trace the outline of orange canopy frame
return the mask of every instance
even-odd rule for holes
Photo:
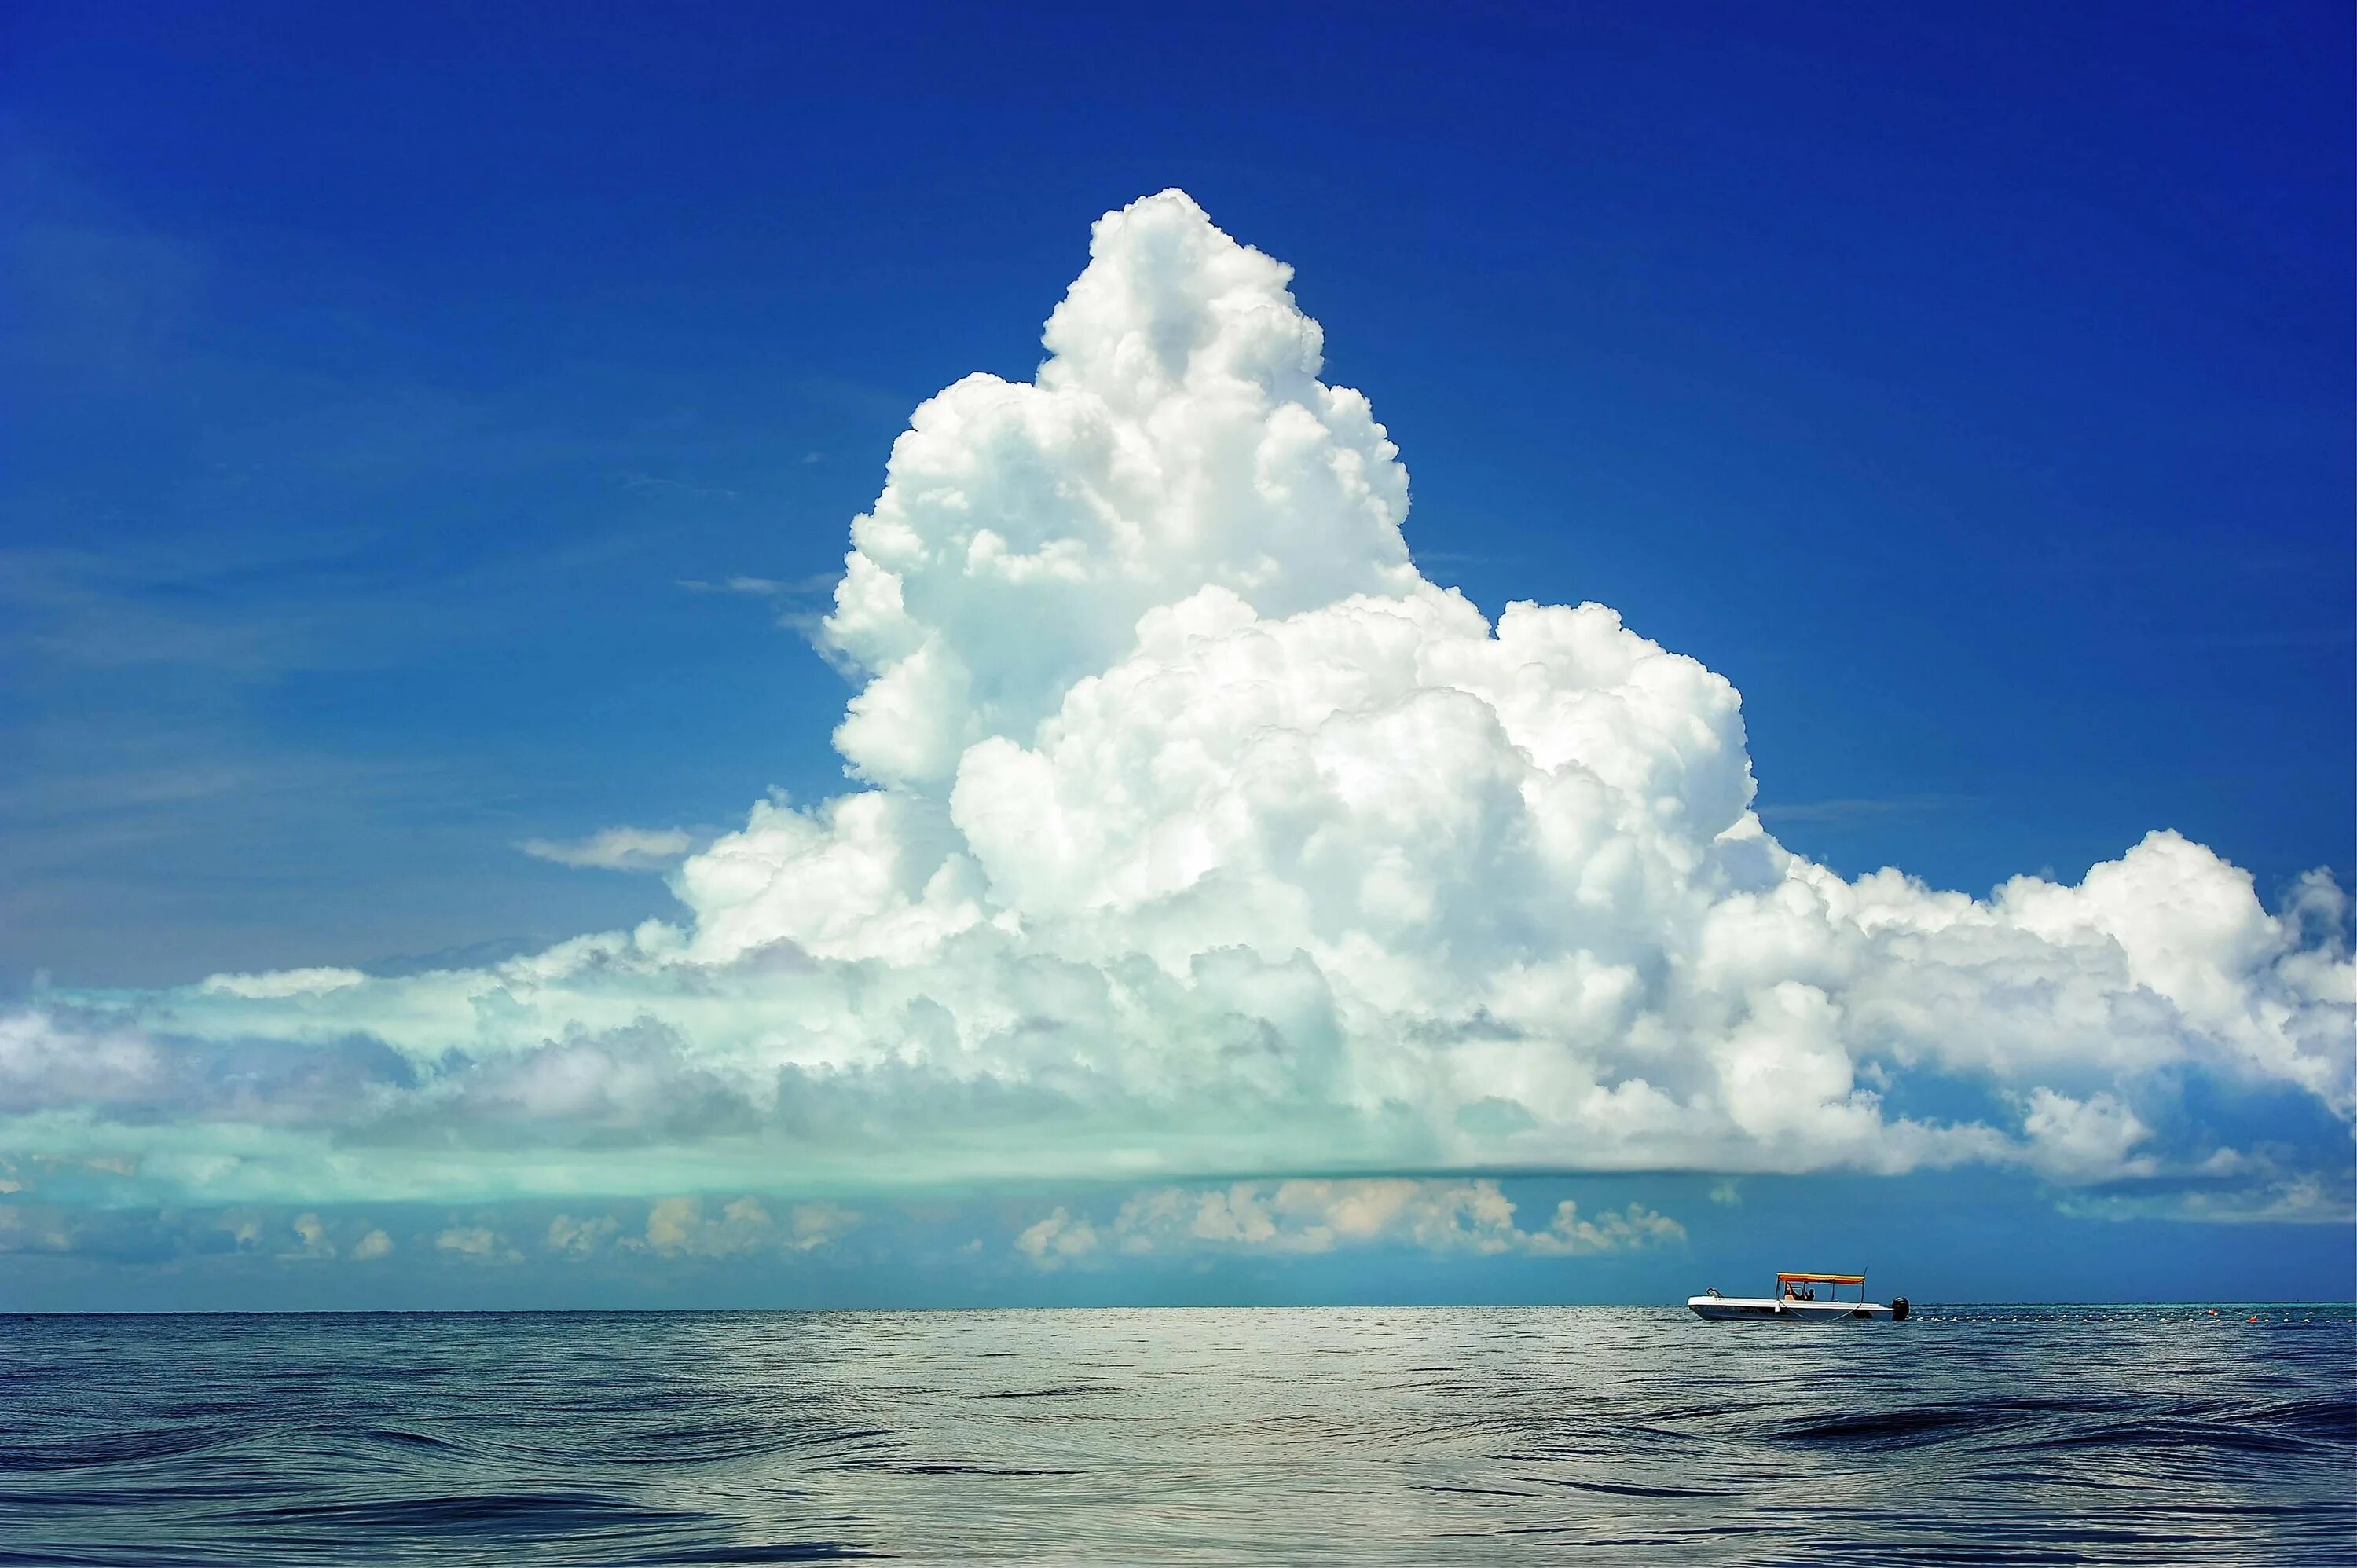
[[[1842,1274],[1806,1273],[1779,1273],[1776,1277],[1779,1283],[1824,1283],[1835,1284],[1864,1284],[1865,1274]]]

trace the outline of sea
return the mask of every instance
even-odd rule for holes
[[[2357,1561],[2357,1308],[1923,1306],[1907,1322],[1805,1326],[1703,1323],[1678,1308],[1351,1308],[909,1312],[18,1316],[0,1319],[0,1563],[14,1564],[762,1564],[855,1562],[938,1563],[2347,1563]]]

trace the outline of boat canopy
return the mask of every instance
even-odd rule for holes
[[[1777,1279],[1780,1284],[1789,1283],[1822,1283],[1835,1284],[1864,1284],[1865,1274],[1842,1274],[1810,1273],[1778,1273]]]

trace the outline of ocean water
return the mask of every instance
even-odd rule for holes
[[[2357,1313],[2348,1308],[1997,1308],[1921,1309],[1911,1322],[1808,1327],[1706,1324],[1675,1308],[1154,1310],[1054,1312],[28,1317],[0,1319],[0,1563],[75,1564],[1015,1563],[2346,1563],[2357,1560]]]

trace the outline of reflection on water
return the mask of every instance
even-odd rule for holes
[[[0,1563],[768,1563],[882,1559],[1075,1563],[1658,1561],[1662,1562],[2349,1561],[2357,1528],[2357,1313],[2346,1308],[1921,1309],[1913,1322],[1806,1328],[1701,1323],[1677,1309],[1541,1308],[0,1319]]]

